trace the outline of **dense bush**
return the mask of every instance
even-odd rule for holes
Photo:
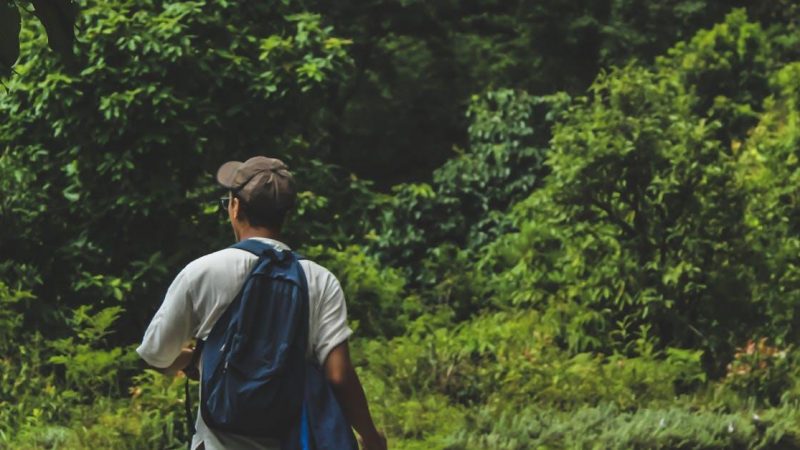
[[[119,313],[119,308],[108,308],[93,314],[85,307],[79,308],[70,320],[71,329],[67,337],[55,341],[47,339],[38,331],[24,328],[23,307],[39,301],[30,292],[11,288],[0,282],[0,304],[4,313],[2,319],[3,331],[15,337],[14,341],[3,339],[1,348],[3,357],[0,361],[0,448],[143,448],[160,449],[183,444],[183,417],[177,407],[182,403],[182,390],[178,390],[177,380],[169,380],[153,371],[137,376],[131,381],[124,379],[136,369],[136,356],[131,348],[109,347],[105,338]],[[126,386],[133,385],[130,396]]]
[[[432,183],[410,184],[395,186],[393,196],[383,212],[374,240],[374,246],[384,262],[410,268],[413,273],[418,274],[413,263],[425,259],[433,248],[443,243],[450,243],[475,249],[487,243],[509,227],[503,213],[510,205],[522,198],[541,183],[546,171],[544,164],[546,145],[550,136],[550,127],[569,98],[563,94],[536,98],[523,92],[500,90],[473,97],[467,114],[471,122],[469,129],[469,147],[434,171]]]
[[[734,185],[734,167],[713,134],[716,127],[691,113],[695,98],[669,71],[650,72],[633,66],[601,76],[592,87],[592,96],[578,101],[555,131],[548,163],[552,171],[543,187],[515,207],[520,232],[501,239],[487,261],[508,260],[511,268],[496,275],[497,301],[545,308],[562,325],[562,344],[578,350],[616,348],[624,352],[632,337],[645,333],[656,338],[660,345],[707,349],[709,356],[726,355],[730,336],[752,331],[759,318],[747,294],[749,250],[744,245],[744,194]]]
[[[772,75],[772,94],[765,102],[765,111],[747,141],[734,143],[735,154],[739,161],[738,178],[748,193],[746,213],[747,239],[760,257],[755,264],[757,283],[752,287],[751,298],[765,306],[770,312],[763,323],[762,335],[772,335],[779,345],[796,343],[799,336],[797,321],[800,304],[800,247],[798,232],[800,228],[800,166],[798,162],[798,145],[800,138],[800,65],[796,62],[787,65]]]
[[[800,381],[797,320],[800,301],[800,156],[800,56],[792,48],[798,23],[785,2],[733,11],[722,19],[727,3],[579,2],[508,5],[378,1],[365,6],[285,1],[254,4],[83,0],[76,65],[65,66],[47,50],[37,21],[23,21],[22,56],[0,97],[0,448],[178,448],[184,445],[182,378],[168,379],[138,363],[133,348],[171,277],[192,258],[229,244],[232,234],[217,210],[212,171],[220,162],[264,152],[287,159],[301,184],[300,203],[286,230],[288,243],[332,270],[343,285],[354,330],[353,355],[376,418],[395,449],[541,448],[800,448]],[[427,177],[419,178],[420,168],[452,155]],[[362,180],[349,172],[377,168],[374,180]],[[558,32],[560,46],[544,48],[550,33]],[[448,129],[424,139],[418,136],[440,125]],[[419,143],[401,165],[396,154]],[[396,180],[403,182],[387,192],[377,191]],[[393,140],[385,149],[366,144]],[[644,60],[627,61],[628,49]],[[619,63],[596,73],[602,62]]]
[[[405,296],[405,278],[396,270],[381,267],[376,259],[367,254],[364,248],[357,246],[349,246],[340,251],[319,246],[306,249],[305,255],[329,269],[337,276],[347,297],[348,316],[351,327],[360,335],[367,337],[391,337],[403,332],[408,319],[419,313],[419,303],[415,298]]]

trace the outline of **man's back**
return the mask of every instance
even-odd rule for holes
[[[167,292],[163,303],[147,330],[142,343],[136,350],[146,362],[156,367],[168,367],[177,357],[183,348],[192,338],[205,339],[217,321],[237,295],[257,260],[256,256],[244,250],[228,248],[204,256],[187,265],[175,279]],[[347,314],[344,296],[338,281],[330,271],[312,261],[302,260],[301,264],[308,283],[309,297],[309,343],[306,357],[322,366],[331,350],[349,338],[352,333],[346,322]],[[277,442],[267,439],[257,439],[209,430],[198,415],[192,448],[198,448],[202,441],[207,449],[233,449],[278,448]],[[272,239],[256,237],[260,241],[273,245],[280,250],[288,250],[288,246]]]

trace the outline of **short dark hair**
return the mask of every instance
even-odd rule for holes
[[[239,201],[239,212],[241,219],[246,220],[252,227],[264,227],[273,230],[279,231],[282,227],[290,208],[257,208],[250,205],[235,194],[234,195]]]

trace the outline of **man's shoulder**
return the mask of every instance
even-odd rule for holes
[[[246,251],[229,247],[207,254],[196,259],[187,264],[181,274],[190,279],[216,279],[216,276],[227,276],[246,272],[252,268],[252,264],[258,257]],[[339,282],[336,276],[325,266],[313,260],[301,258],[300,263],[310,287],[322,290],[338,287]]]
[[[328,268],[313,260],[303,258],[299,261],[307,275],[328,277],[335,277],[331,271]]]
[[[190,275],[195,274],[229,270],[235,267],[239,263],[253,259],[256,259],[255,255],[245,251],[233,248],[225,248],[220,250],[204,255],[192,261],[184,267],[183,272]]]

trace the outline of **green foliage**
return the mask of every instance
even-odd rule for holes
[[[741,0],[675,0],[667,1],[619,0],[609,1],[579,0],[563,1],[521,0],[517,1],[483,0],[479,2],[403,0],[374,0],[370,2],[344,0],[323,7],[336,29],[353,40],[354,75],[348,78],[333,100],[330,142],[333,158],[365,178],[373,179],[385,189],[397,183],[427,181],[431,172],[452,157],[452,147],[465,148],[468,140],[463,112],[473,94],[506,87],[521,89],[536,95],[563,91],[580,96],[601,69],[624,64],[633,59],[648,63],[679,41],[690,39],[698,30],[722,21],[731,8],[743,7],[766,26],[774,24],[788,49],[798,49],[791,41],[798,34],[786,29],[786,24],[796,22],[796,7],[791,0],[760,2]]]
[[[514,202],[520,199],[540,184],[546,170],[544,166],[544,146],[549,138],[549,128],[569,98],[562,94],[535,98],[523,92],[500,90],[473,97],[468,113],[471,123],[469,129],[470,143],[469,148],[433,172],[433,184],[411,184],[396,186],[394,196],[383,212],[375,240],[375,248],[385,261],[411,268],[411,261],[420,261],[434,247],[445,242],[476,248],[482,246],[509,226],[501,214]]]
[[[408,297],[404,290],[406,280],[397,270],[380,267],[377,259],[367,254],[362,247],[352,245],[340,251],[319,246],[308,248],[303,254],[324,266],[337,276],[342,286],[347,302],[350,325],[358,335],[366,337],[391,337],[401,333],[404,325],[410,316],[418,313],[418,302],[412,297]]]
[[[463,321],[484,310],[491,308],[486,287],[487,275],[473,268],[477,249],[461,249],[452,244],[446,243],[429,250],[426,256],[419,264],[418,279],[423,288],[419,290],[419,295],[425,308],[428,312],[440,312],[444,311],[452,314],[452,319],[456,322]]]
[[[136,305],[125,318],[127,332],[115,336],[118,342],[131,342],[140,332],[129,327],[145,321],[160,299],[168,277],[193,257],[226,243],[229,228],[209,205],[217,196],[210,171],[224,161],[266,151],[290,161],[312,159],[316,120],[308,110],[348,63],[347,40],[338,38],[319,16],[285,3],[238,6],[224,2],[146,2],[120,1],[115,3],[86,1],[82,4],[80,53],[84,58],[80,73],[65,70],[45,54],[43,35],[23,41],[24,54],[17,66],[19,73],[8,82],[8,93],[0,98],[0,170],[9,175],[2,183],[3,211],[21,213],[3,215],[0,244],[4,250],[0,265],[15,273],[19,266],[35,268],[33,276],[48,280],[45,285],[32,285],[44,308],[30,313],[36,323],[60,323],[60,308],[92,304],[101,306]],[[328,205],[347,215],[340,194],[327,190],[337,186],[349,195],[358,181],[333,175],[331,165],[304,163],[297,174],[306,198],[318,189],[324,192],[326,204],[304,203],[303,216],[318,223],[331,223],[320,219]],[[359,228],[338,225],[307,235],[312,243],[350,236]],[[38,189],[20,190],[18,182]]]
[[[20,60],[0,99],[0,426],[1,448],[178,448],[184,446],[182,377],[170,379],[137,366],[133,348],[172,275],[191,259],[228,244],[231,229],[218,215],[212,171],[221,162],[267,152],[288,161],[300,182],[299,206],[285,229],[287,241],[340,278],[355,334],[352,353],[379,426],[399,449],[550,448],[800,448],[800,376],[796,346],[800,280],[799,200],[800,82],[794,7],[783,0],[724,13],[743,2],[457,2],[296,2],[236,3],[206,1],[82,0],[75,66],[52,59],[38,23],[22,21]],[[15,56],[2,35],[0,58]]]
[[[715,126],[691,114],[695,99],[672,74],[629,67],[600,76],[592,88],[592,96],[578,101],[555,130],[548,163],[552,171],[545,186],[515,207],[520,232],[502,239],[486,257],[489,268],[493,257],[508,261],[511,267],[495,276],[499,302],[537,305],[561,323],[561,342],[574,350],[616,348],[624,352],[635,333],[645,331],[659,340],[659,345],[710,349],[708,357],[715,358],[728,350],[727,336],[753,328],[758,319],[746,293],[747,252],[743,245],[743,196],[734,183],[734,168],[713,136]]]
[[[4,352],[8,350],[13,339],[20,331],[24,317],[21,311],[24,306],[19,304],[34,297],[31,293],[23,290],[13,289],[9,288],[6,284],[0,281],[0,334],[0,348]]]
[[[409,335],[397,338],[389,342],[394,351],[389,355],[381,354],[378,342],[365,349],[369,370],[382,379],[391,379],[394,387],[410,398],[431,393],[448,395],[453,401],[467,405],[485,403],[506,403],[506,408],[522,407],[531,401],[541,404],[566,408],[588,403],[611,401],[623,407],[632,407],[641,402],[669,401],[682,389],[705,380],[699,351],[669,349],[664,353],[655,351],[645,342],[640,342],[639,357],[627,358],[622,355],[607,357],[585,353],[570,355],[557,348],[537,312],[515,314],[499,313],[482,316],[450,328],[443,327],[440,318],[425,316],[411,324]]]
[[[72,390],[88,400],[104,388],[111,389],[118,385],[118,377],[121,370],[131,367],[136,360],[136,356],[132,348],[124,348],[116,347],[109,350],[104,349],[105,337],[110,333],[112,324],[116,321],[123,309],[119,307],[108,307],[94,314],[90,314],[90,307],[86,305],[76,309],[69,323],[76,335],[55,340],[51,343],[55,356],[50,357],[48,361],[57,367],[62,367],[65,375],[65,388]]]
[[[15,340],[3,339],[0,366],[0,448],[44,448],[153,449],[178,448],[185,444],[184,416],[181,409],[183,398],[182,379],[169,379],[152,370],[133,377],[132,382],[126,381],[137,357],[131,348],[109,347],[105,339],[121,311],[117,306],[91,314],[88,306],[77,309],[69,323],[73,329],[68,337],[53,341],[45,339],[40,332],[22,328],[23,313],[18,312],[21,303],[38,301],[30,292],[12,289],[0,282],[1,330],[14,336]],[[130,385],[131,399],[121,396],[121,386]]]
[[[9,288],[5,283],[0,282],[0,321],[3,338],[0,342],[3,357],[0,362],[0,436],[6,436],[28,421],[41,417],[50,418],[56,415],[58,407],[51,400],[41,398],[43,392],[52,396],[56,394],[53,377],[44,372],[45,358],[42,354],[43,344],[41,337],[38,333],[23,333],[24,304],[35,299],[31,293],[23,290]],[[16,342],[23,335],[26,339]]]
[[[708,411],[693,411],[676,407],[661,409],[645,409],[635,412],[625,412],[609,404],[596,407],[585,407],[566,414],[547,410],[529,409],[499,416],[482,411],[477,415],[477,419],[452,448],[478,449],[483,448],[510,449],[543,448],[616,449],[728,449],[733,448],[792,449],[800,447],[800,436],[793,424],[797,419],[797,411],[790,405],[764,412],[761,417],[750,412],[739,414],[716,413]]]
[[[798,377],[795,360],[796,356],[787,350],[768,345],[765,338],[757,341],[750,340],[743,348],[738,349],[728,367],[726,376],[720,387],[730,389],[744,397],[758,399],[776,405],[780,403],[783,395],[789,393]]]
[[[685,85],[692,86],[698,96],[695,111],[722,122],[724,126],[719,132],[728,139],[741,139],[756,122],[761,104],[768,91],[768,73],[774,63],[767,35],[758,23],[749,22],[745,10],[735,10],[725,17],[725,21],[708,30],[702,30],[688,42],[678,44],[668,52],[667,56],[658,59],[658,66],[663,68],[670,67],[676,70]]]
[[[772,76],[773,95],[765,101],[765,112],[745,143],[737,145],[739,164],[738,177],[748,193],[746,220],[748,228],[748,239],[760,258],[754,265],[757,269],[758,282],[752,288],[752,297],[763,303],[770,313],[760,334],[764,336],[773,335],[778,345],[796,342],[799,335],[796,321],[800,299],[800,263],[798,259],[800,244],[797,232],[800,228],[800,175],[797,150],[797,144],[800,140],[800,85],[798,81],[800,65],[793,63],[787,65]]]
[[[316,160],[303,161],[302,165],[292,169],[296,177],[304,182],[311,189],[299,192],[298,205],[284,227],[284,239],[306,245],[323,243],[344,246],[357,242],[361,242],[370,229],[371,224],[376,213],[376,198],[378,194],[371,190],[372,183],[358,178],[342,168]]]
[[[695,86],[700,97],[700,106],[709,106],[717,96],[722,95],[739,102],[752,102],[751,106],[758,107],[759,96],[766,93],[766,72],[769,67],[770,49],[764,32],[759,24],[750,22],[744,10],[736,10],[725,17],[725,21],[708,30],[701,30],[689,41],[679,43],[667,52],[667,56],[658,59],[659,67],[667,67],[678,68],[685,83]]]

